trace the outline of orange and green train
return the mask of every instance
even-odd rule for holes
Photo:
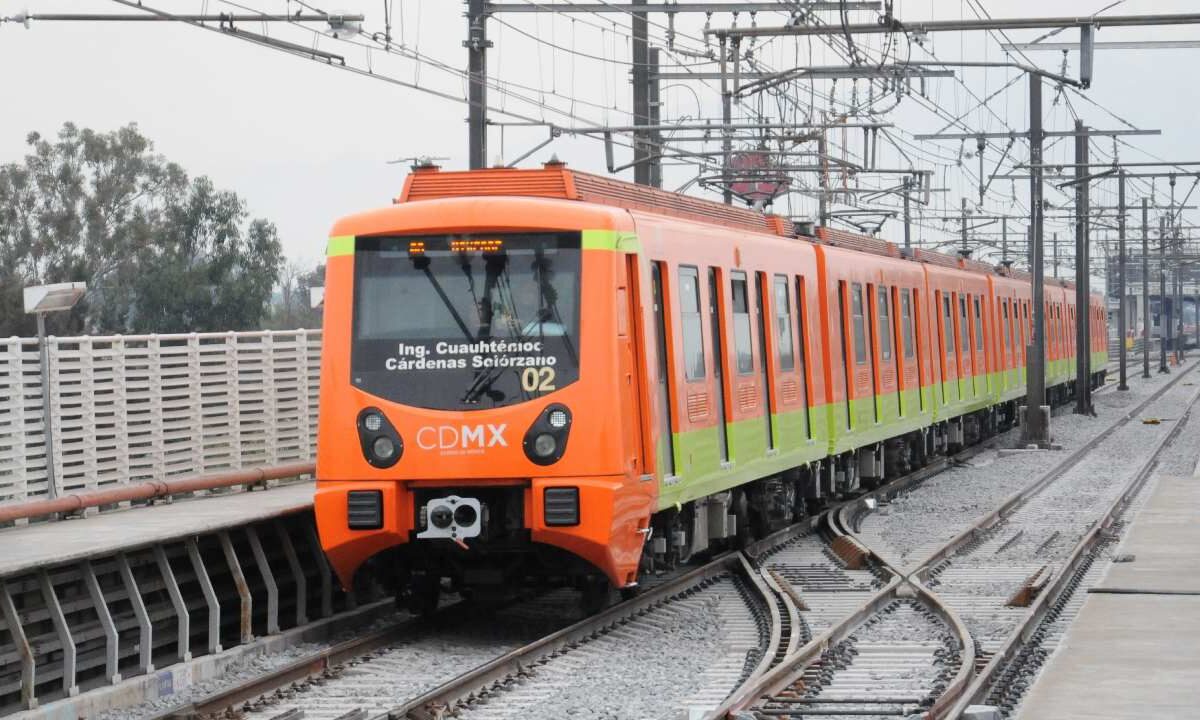
[[[368,561],[427,606],[446,577],[458,588],[561,581],[587,587],[635,588],[641,570],[771,531],[822,503],[922,465],[930,457],[1013,425],[1025,393],[1025,356],[1033,321],[1028,276],[919,249],[908,258],[884,241],[822,228],[807,236],[786,219],[551,166],[536,170],[496,169],[463,172],[417,169],[394,206],[345,218],[335,225],[328,245],[315,507],[322,545],[345,587]],[[1073,392],[1075,292],[1057,281],[1045,286],[1048,400],[1063,400]],[[1102,297],[1092,297],[1092,384],[1102,384],[1107,348]]]

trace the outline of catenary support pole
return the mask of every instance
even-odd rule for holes
[[[1090,308],[1090,282],[1089,194],[1090,156],[1087,130],[1082,120],[1076,120],[1075,127],[1076,174],[1077,182],[1076,188],[1075,311],[1075,352],[1076,356],[1075,389],[1075,414],[1088,414],[1092,413],[1090,386],[1090,325],[1088,321]]]
[[[1029,72],[1027,76],[1030,84],[1030,170],[1031,254],[1033,331],[1032,342],[1027,351],[1027,390],[1025,423],[1023,427],[1023,443],[1045,447],[1049,445],[1048,413],[1043,413],[1042,408],[1045,401],[1044,300],[1043,245],[1044,233],[1043,178],[1043,150],[1044,134],[1042,120],[1042,94],[1043,79],[1038,75]]]
[[[1008,232],[1007,217],[1003,217],[1001,220],[1002,224],[1002,264],[1007,265],[1008,263]]]
[[[728,43],[725,38],[721,38],[719,43],[721,82],[722,118],[723,122],[722,135],[722,187],[724,203],[732,205],[733,195],[731,185],[732,140],[730,127],[732,120],[732,92],[730,88],[727,69],[728,69],[729,51]]]
[[[1118,255],[1117,286],[1119,310],[1118,327],[1119,365],[1119,376],[1118,391],[1128,391],[1127,376],[1127,348],[1126,344],[1127,326],[1127,288],[1126,277],[1127,269],[1126,246],[1126,180],[1124,171],[1120,171],[1118,175]]]
[[[1053,276],[1056,280],[1059,276],[1059,247],[1057,237],[1057,232],[1052,234],[1053,272]]]
[[[904,194],[903,216],[904,222],[904,247],[906,255],[911,253],[911,199],[912,179],[906,175],[903,182]]]
[[[487,164],[487,132],[486,51],[491,45],[486,36],[486,17],[485,10],[486,0],[467,0],[468,39],[463,43],[468,51],[468,126],[469,168],[474,169],[486,168]]]
[[[1182,282],[1182,263],[1181,250],[1182,242],[1178,222],[1173,221],[1172,230],[1173,266],[1173,295],[1172,308],[1173,330],[1173,346],[1176,364],[1181,364],[1184,355],[1183,346],[1185,341]]]
[[[1151,318],[1149,299],[1149,284],[1150,280],[1149,265],[1149,198],[1142,197],[1142,315],[1143,337],[1143,378],[1151,378],[1150,364]]]
[[[661,120],[661,104],[660,81],[658,77],[660,62],[660,49],[652,48],[648,51],[649,65],[648,96],[648,109],[650,126],[655,129],[650,130],[650,185],[656,188],[662,188],[662,164],[661,149],[662,145]]]
[[[646,5],[647,0],[632,0],[631,27],[633,122],[635,126],[650,126],[649,97],[649,57],[647,13],[639,9]],[[650,185],[651,179],[649,131],[643,129],[635,132],[633,137],[634,169],[634,179],[637,184]]]
[[[1159,242],[1159,315],[1160,355],[1159,373],[1169,373],[1167,361],[1167,349],[1169,344],[1170,322],[1167,311],[1166,282],[1166,256],[1165,252],[1168,241],[1166,217],[1160,217]]]

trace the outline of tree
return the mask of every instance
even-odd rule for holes
[[[265,314],[283,259],[275,226],[264,219],[250,220],[244,201],[233,192],[218,190],[206,176],[192,178],[178,165],[153,152],[153,144],[132,124],[104,134],[66,123],[53,142],[34,132],[26,136],[30,151],[22,164],[0,165],[0,336],[32,333],[33,320],[22,313],[21,288],[25,285],[72,281],[86,281],[89,292],[72,313],[51,319],[53,332],[131,333],[242,330],[257,328]]]
[[[273,329],[321,329],[323,321],[323,307],[312,308],[312,288],[323,287],[325,267],[323,263],[317,265],[310,270],[305,270],[299,262],[293,260],[286,263],[281,271],[278,296],[272,306],[271,316],[267,324]]]

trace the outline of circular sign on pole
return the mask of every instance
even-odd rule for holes
[[[731,186],[732,192],[751,203],[766,204],[787,190],[790,182],[789,178],[776,168],[774,157],[764,152],[739,152],[731,156],[730,166],[732,179]]]

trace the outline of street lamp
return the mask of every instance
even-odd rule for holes
[[[35,314],[37,318],[38,343],[40,359],[41,387],[47,482],[47,494],[49,498],[57,497],[55,470],[53,458],[53,437],[51,411],[51,396],[49,383],[50,371],[50,358],[45,333],[45,315],[50,313],[68,311],[82,298],[86,291],[86,284],[82,282],[71,282],[28,287],[24,288],[24,309],[27,314]]]

